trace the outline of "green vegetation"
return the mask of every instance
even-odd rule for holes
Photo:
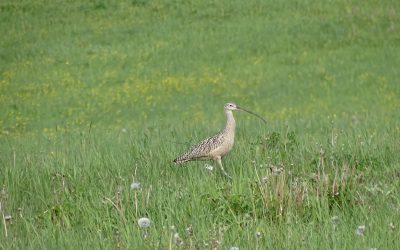
[[[229,249],[234,246],[244,249],[400,249],[400,1],[258,1],[189,1],[167,0],[94,1],[4,0],[0,5],[0,249],[102,248],[133,249]],[[261,115],[269,121],[267,126],[251,116],[236,111],[237,137],[234,150],[223,161],[233,181],[226,180],[217,168],[210,172],[205,169],[205,162],[191,162],[177,167],[171,161],[190,145],[218,131],[226,123],[222,105],[230,100]],[[144,216],[152,221],[148,228],[140,228],[137,221]],[[131,190],[132,181],[141,183],[139,189]]]

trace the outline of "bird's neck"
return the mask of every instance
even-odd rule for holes
[[[226,111],[225,112],[227,117],[227,121],[225,129],[226,131],[230,131],[234,132],[235,130],[235,122],[233,114],[233,112],[229,110],[228,110]]]

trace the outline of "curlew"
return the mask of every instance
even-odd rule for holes
[[[262,120],[266,123],[266,121],[259,115],[238,106],[234,103],[227,103],[224,105],[224,109],[227,119],[225,128],[213,136],[207,138],[197,144],[192,146],[189,150],[174,160],[175,164],[180,164],[188,161],[197,160],[212,160],[217,161],[223,174],[230,179],[232,179],[230,175],[226,172],[222,164],[221,159],[232,150],[234,144],[235,130],[235,120],[232,111],[236,110],[240,111],[244,111],[253,115],[254,115]]]

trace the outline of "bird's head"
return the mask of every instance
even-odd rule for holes
[[[225,111],[230,111],[237,110],[246,112],[255,116],[262,120],[265,124],[266,122],[264,118],[263,118],[259,115],[253,112],[248,110],[241,107],[240,107],[234,103],[226,103],[224,106]]]
[[[231,111],[239,109],[238,108],[238,106],[234,103],[227,103],[224,105],[224,109],[227,110]]]

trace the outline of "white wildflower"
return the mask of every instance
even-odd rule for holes
[[[179,235],[179,233],[175,233],[174,236],[174,241],[176,245],[182,245],[183,244],[183,240],[182,239]]]
[[[186,228],[186,231],[189,237],[193,236],[193,228],[191,224],[190,223],[189,227]]]
[[[233,246],[229,249],[232,250],[239,250],[239,247],[235,246]]]
[[[205,166],[205,167],[208,172],[212,172],[214,167],[211,165],[206,163]]]
[[[284,167],[280,165],[276,166],[272,165],[271,167],[270,165],[270,169],[272,173],[272,174],[276,175],[280,175],[284,170]]]

